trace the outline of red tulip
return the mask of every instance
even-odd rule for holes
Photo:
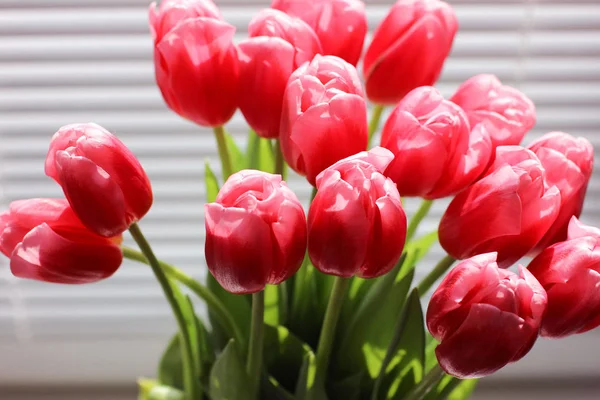
[[[444,2],[436,0],[398,0],[376,30],[372,41],[367,50],[364,60],[363,69],[368,99],[381,104],[394,104],[401,100],[408,92],[420,86],[433,85],[440,74],[445,60],[450,52],[455,34],[458,28],[457,18],[452,8]]]
[[[582,211],[585,196],[593,168],[594,155],[593,146],[586,138],[576,138],[568,134],[560,132],[551,132],[530,144],[528,148],[535,153],[540,160],[546,172],[546,178],[549,185],[555,185],[561,193],[561,202],[560,211],[554,223],[543,238],[532,252],[536,254],[552,244],[566,239],[569,222],[573,216],[579,217]]]
[[[452,102],[443,99],[440,93],[434,87],[420,87],[410,92],[393,111],[385,125],[382,134],[381,145],[393,152],[396,156],[386,171],[386,175],[396,182],[399,192],[404,196],[420,196],[429,199],[442,198],[460,191],[472,183],[485,170],[492,150],[490,141],[486,134],[478,129],[471,131],[466,117],[462,110]]]
[[[310,64],[305,64],[293,73],[288,82],[284,97],[283,109],[281,118],[280,133],[281,146],[285,160],[298,173],[306,176],[309,182],[314,185],[316,177],[320,172],[337,161],[366,149],[368,140],[367,114],[365,101],[359,77],[355,68],[341,59],[333,56],[323,56],[317,55]]]
[[[112,237],[121,233],[145,215],[151,207],[153,199],[150,181],[136,157],[118,138],[100,126],[92,123],[68,125],[60,128],[52,138],[45,165],[45,173],[60,184],[71,206],[84,225],[101,236]]]
[[[405,243],[406,233],[406,217],[401,205],[399,193],[394,184],[389,178],[385,178],[382,173],[393,158],[392,153],[385,149],[377,147],[367,152],[363,152],[340,161],[323,171],[316,179],[318,191],[310,207],[308,218],[308,254],[315,267],[324,273],[344,277],[358,276],[364,278],[373,278],[389,272],[400,258]]]
[[[596,237],[584,236],[557,243],[545,249],[529,264],[529,270],[539,281],[548,293],[548,309],[542,323],[541,335],[546,337],[559,338],[588,331],[600,325],[600,260],[600,248]]]
[[[253,293],[264,289],[266,284],[278,284],[292,276],[299,269],[304,257],[307,239],[305,215],[302,206],[296,196],[279,177],[262,171],[244,170],[232,175],[222,187],[214,203],[205,204],[205,219],[206,233],[205,254],[208,267],[215,278],[227,291],[237,294]]]
[[[498,252],[498,264],[502,267],[508,267],[529,252],[546,233],[557,217],[560,207],[560,193],[556,187],[548,188],[545,178],[545,172],[540,162],[533,152],[518,146],[501,146],[496,149],[496,157],[486,176],[458,194],[450,204],[442,218],[439,228],[439,239],[442,246],[452,257],[459,259],[465,259],[481,253]]]
[[[532,101],[524,94],[518,90],[509,86],[502,85],[496,76],[488,74],[475,75],[463,83],[450,100],[456,103],[466,112],[473,127],[480,123],[484,123],[492,141],[494,147],[505,145],[518,145],[529,130],[535,125],[536,119],[535,107]]]
[[[106,238],[96,235],[84,226],[64,199],[29,199],[12,202],[8,211],[0,214],[0,251],[10,258],[11,272],[17,277],[55,283],[74,284],[89,283],[110,277],[121,266],[122,256],[120,247],[121,237]]]
[[[431,298],[427,312],[427,326],[433,337],[441,343],[436,349],[436,356],[441,367],[449,374],[462,379],[483,377],[489,375],[510,363],[521,359],[531,348],[536,341],[547,302],[546,292],[529,271],[519,265],[519,275],[507,270],[499,269],[496,263],[496,253],[487,253],[465,260],[454,267],[441,283]]]
[[[367,32],[367,20],[364,2],[357,0],[273,0],[271,7],[304,20],[316,33],[321,43],[324,54],[338,56],[352,65],[356,65],[361,55],[365,37]]]
[[[233,41],[235,27],[217,19],[205,17],[184,19],[173,27],[154,43],[154,60],[156,80],[165,101],[170,108],[183,117],[200,125],[213,127],[222,125],[230,119],[236,110],[239,70],[237,51]],[[151,18],[151,24],[157,24],[158,20]],[[158,32],[160,28],[154,25],[154,30]]]
[[[291,17],[277,10],[267,9],[258,14],[251,22],[249,26],[250,39],[244,40],[239,46],[240,79],[239,84],[239,107],[248,123],[261,137],[270,138],[275,138],[279,136],[283,97],[287,83],[293,71],[306,61],[310,61],[321,49],[319,41],[316,35],[308,25],[299,19]]]
[[[293,46],[295,56],[294,61],[294,70],[306,62],[311,62],[315,55],[322,53],[322,48],[319,39],[313,29],[301,19],[290,16],[280,11],[273,9],[264,9],[252,19],[248,27],[248,32],[250,37],[264,36],[281,38]]]
[[[181,22],[188,19],[192,19],[200,17],[204,17],[216,19],[222,19],[220,12],[212,0],[161,0],[159,7],[155,1],[150,5],[149,12],[150,30],[155,43],[161,41],[164,36]]]
[[[568,228],[568,240],[584,237],[590,237],[600,241],[600,229],[595,227],[589,226],[581,223],[577,217],[573,216],[570,221]]]

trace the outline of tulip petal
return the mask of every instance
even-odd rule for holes
[[[70,240],[58,234],[46,224],[42,224],[30,231],[12,253],[10,265],[11,271],[16,277],[55,283],[78,284],[93,282],[110,277],[122,263],[122,254],[120,248],[107,239],[98,237],[94,240],[88,240],[81,242]]]
[[[101,168],[87,158],[70,154],[65,151],[58,151],[56,157],[57,171],[64,193],[73,209],[85,226],[102,236],[111,237],[118,235],[127,229],[130,222],[127,218],[124,195],[118,183]]]
[[[270,227],[259,217],[239,208],[225,208],[216,202],[205,205],[206,240],[205,247],[205,255],[208,268],[215,278],[227,291],[237,294],[247,294],[263,290],[274,267],[273,253],[271,250],[273,245]]]
[[[589,226],[582,223],[577,217],[573,216],[570,221],[568,227],[568,240],[583,237],[591,237],[596,239],[596,240],[600,239],[600,229],[595,227]]]
[[[280,205],[278,220],[270,226],[273,232],[274,241],[277,245],[276,252],[274,257],[275,261],[268,280],[268,284],[278,284],[289,278],[297,272],[301,265],[305,255],[307,244],[307,233],[306,218],[303,209],[299,204],[286,200]]]

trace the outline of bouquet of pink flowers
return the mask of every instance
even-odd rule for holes
[[[234,44],[234,27],[225,21],[212,0],[164,0],[150,9],[156,80],[167,105],[184,118],[214,130],[221,163],[221,180],[206,164],[205,255],[209,273],[206,283],[197,281],[155,255],[138,224],[154,203],[150,181],[137,159],[118,138],[97,124],[75,124],[61,127],[51,140],[44,171],[63,188],[65,199],[30,199],[13,202],[0,217],[0,249],[10,260],[11,271],[17,277],[64,284],[83,284],[109,278],[126,258],[150,265],[173,311],[178,328],[160,360],[156,379],[140,379],[140,399],[233,400],[278,399],[318,400],[387,399],[468,399],[476,381],[525,356],[540,336],[558,338],[581,333],[600,326],[600,230],[579,222],[593,163],[593,149],[588,140],[553,131],[524,148],[518,145],[535,123],[535,108],[527,96],[490,75],[477,75],[464,82],[448,100],[433,87],[451,49],[458,23],[452,7],[439,0],[398,0],[376,30],[362,61],[362,81],[356,66],[361,56],[367,28],[365,5],[359,0],[277,0],[250,21],[248,38]],[[453,196],[437,230],[418,238],[414,234],[435,200]],[[313,188],[308,213],[285,181],[288,168],[303,176]],[[447,253],[421,282],[412,282],[420,261],[437,240]],[[223,128],[239,108],[251,128],[244,150]],[[423,198],[422,205],[407,223],[401,196]],[[208,320],[199,319],[189,296],[198,296],[208,307]],[[392,110],[382,127],[379,146],[371,144],[386,106]],[[128,229],[140,251],[122,246],[122,234]],[[534,257],[528,267],[519,265],[516,273],[508,269],[525,256]],[[424,316],[420,299],[435,288]],[[374,104],[369,123],[367,98]]]

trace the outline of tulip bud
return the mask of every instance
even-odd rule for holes
[[[459,259],[465,259],[475,255],[490,252],[498,252],[498,264],[503,268],[511,265],[529,252],[541,239],[555,220],[560,208],[560,193],[555,186],[548,188],[545,179],[545,172],[540,162],[533,152],[518,146],[501,146],[496,149],[495,161],[483,178],[458,194],[450,204],[442,218],[439,228],[439,239],[442,246],[452,257]]]
[[[121,237],[106,238],[97,235],[86,228],[77,217],[65,199],[29,199],[12,202],[8,210],[0,215],[0,251],[9,258],[11,271],[16,277],[54,283],[73,284],[89,283],[110,277],[122,263],[122,253],[120,247]]]
[[[539,281],[548,293],[548,308],[541,327],[541,335],[546,337],[559,338],[588,331],[600,325],[600,293],[598,289],[600,285],[600,249],[598,245],[597,237],[584,236],[557,243],[543,250],[530,264],[528,269]]]
[[[393,111],[387,121],[382,132],[381,145],[394,153],[395,157],[386,171],[386,176],[390,177],[398,186],[399,192],[404,196],[420,196],[429,199],[441,198],[458,192],[473,182],[484,170],[488,163],[492,151],[490,141],[485,133],[478,129],[471,131],[466,117],[462,110],[452,102],[445,100],[435,88],[427,86],[418,88],[410,92]]]
[[[450,100],[459,105],[466,113],[473,128],[480,123],[484,123],[495,148],[504,145],[518,145],[526,133],[535,125],[536,116],[534,103],[524,94],[518,90],[509,86],[502,85],[496,76],[488,74],[475,75],[463,83]]]
[[[212,0],[161,0],[159,7],[155,1],[150,5],[149,14],[150,30],[155,43],[161,41],[163,37],[177,25],[184,20],[205,17],[221,20],[222,18],[218,9]]]
[[[510,363],[521,359],[531,348],[536,341],[547,301],[546,293],[539,283],[528,270],[519,265],[519,275],[507,270],[499,269],[496,263],[496,253],[486,253],[466,260],[455,266],[443,280],[433,295],[429,304],[426,318],[427,326],[432,336],[441,343],[435,351],[439,365],[449,374],[462,379],[483,377],[489,375]]]
[[[445,60],[450,52],[458,26],[458,22],[453,9],[447,3],[436,0],[399,0],[393,6],[385,18],[377,28],[372,41],[367,50],[364,60],[363,70],[368,98],[378,104],[394,104],[401,100],[408,92],[420,86],[431,86],[436,82],[440,74]]]
[[[264,10],[251,21],[249,28],[250,37],[239,44],[239,53],[240,75],[238,96],[240,109],[248,123],[260,137],[275,138],[279,136],[283,97],[287,83],[293,71],[306,61],[311,61],[315,55],[321,51],[320,43],[316,35],[308,25],[299,19],[291,17],[277,10]]]
[[[306,176],[309,182],[314,186],[316,177],[320,172],[337,161],[366,149],[368,140],[367,111],[359,76],[355,68],[341,59],[333,56],[323,56],[317,55],[310,64],[305,64],[293,73],[287,84],[284,98],[280,129],[281,148],[286,162],[298,173]]]
[[[573,216],[570,221],[568,227],[568,240],[584,237],[590,237],[596,239],[597,241],[600,240],[600,229],[595,227],[589,226],[582,223],[577,217]]]
[[[536,254],[552,244],[566,239],[569,222],[573,216],[580,217],[588,185],[593,169],[594,153],[592,144],[585,138],[576,138],[568,134],[560,132],[551,132],[530,144],[528,148],[535,153],[540,160],[546,172],[546,178],[550,186],[555,185],[561,193],[561,202],[559,214],[554,223],[532,252]]]
[[[358,276],[364,278],[373,278],[389,272],[400,258],[405,243],[406,233],[406,217],[401,205],[399,193],[394,184],[389,178],[385,178],[382,173],[393,158],[392,152],[377,146],[368,152],[363,152],[340,161],[323,171],[316,179],[318,191],[310,207],[308,219],[308,253],[315,267],[324,273],[344,277]]]
[[[263,290],[266,284],[278,284],[292,276],[300,267],[305,254],[307,238],[305,212],[296,196],[281,179],[281,176],[253,170],[244,170],[232,175],[221,188],[215,202],[205,205],[205,222],[206,232],[205,255],[209,270],[215,278],[227,291],[237,294],[247,294]]]
[[[314,30],[320,41],[324,54],[337,56],[355,66],[360,58],[367,30],[367,20],[364,2],[357,0],[273,0],[271,7],[303,20]]]
[[[45,173],[61,185],[64,193],[74,211],[86,227],[101,236],[112,237],[120,234],[133,223],[141,219],[151,207],[153,198],[150,182],[145,172],[133,153],[115,136],[96,123],[67,125],[59,129],[52,138],[45,164]]]
[[[167,105],[179,115],[200,125],[214,127],[223,125],[232,117],[237,107],[237,98],[239,71],[237,51],[233,41],[235,27],[217,19],[204,17],[185,19],[175,25],[154,44],[154,64],[157,83]],[[158,27],[154,25],[154,30],[159,31]],[[157,22],[151,18],[151,24]]]

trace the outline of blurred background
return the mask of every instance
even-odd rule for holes
[[[151,42],[147,25],[147,0],[0,0],[0,208],[5,209],[11,201],[22,198],[62,196],[58,186],[43,174],[43,164],[50,137],[62,124],[95,121],[118,135],[138,155],[152,180],[156,199],[154,207],[141,224],[159,256],[199,278],[206,274],[203,256],[203,162],[208,159],[215,170],[219,168],[212,131],[184,121],[165,107],[154,81]],[[111,280],[87,286],[61,286],[14,279],[9,271],[6,258],[0,258],[0,399],[59,399],[135,399],[135,379],[139,376],[153,376],[157,361],[175,327],[173,319],[149,268],[126,262]],[[538,124],[526,138],[526,143],[548,131],[559,130],[586,137],[600,150],[600,2],[596,0],[450,0],[458,15],[461,27],[438,87],[449,96],[462,81],[477,73],[491,73],[528,94],[537,105]],[[540,340],[528,357],[481,382],[474,399],[600,399],[600,329],[587,334],[560,341]],[[249,19],[261,8],[269,6],[269,0],[216,0],[224,17],[238,28],[237,39],[244,36]],[[597,170],[592,179],[582,221],[600,226],[600,177]],[[375,27],[392,4],[392,0],[367,0],[370,29]],[[227,126],[243,146],[247,129],[240,113]],[[439,201],[420,232],[434,230],[447,202]],[[304,180],[294,175],[289,182],[306,204],[310,189]],[[417,271],[422,277],[442,252],[438,248]],[[411,216],[418,203],[409,200],[406,211]]]

